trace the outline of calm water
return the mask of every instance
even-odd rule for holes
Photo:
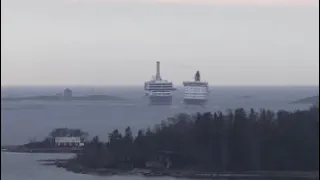
[[[15,144],[26,143],[31,138],[43,139],[52,129],[61,127],[80,128],[92,135],[99,135],[101,139],[106,140],[109,132],[116,128],[124,130],[126,126],[131,126],[134,131],[140,128],[146,128],[155,124],[159,123],[167,117],[172,116],[180,112],[191,113],[202,111],[224,111],[229,108],[233,109],[238,107],[259,109],[264,108],[276,110],[281,109],[287,110],[302,109],[308,108],[311,105],[289,104],[289,102],[302,98],[318,94],[318,87],[212,87],[210,101],[207,107],[203,108],[199,107],[185,107],[181,103],[183,92],[179,91],[175,92],[174,100],[174,104],[168,107],[158,106],[148,106],[148,99],[145,98],[142,88],[118,88],[114,87],[110,88],[92,87],[72,87],[74,95],[101,94],[106,94],[124,97],[129,101],[125,103],[97,102],[32,102],[28,101],[20,102],[1,102],[1,144]],[[136,180],[149,179],[142,177],[123,177],[119,176],[105,177],[75,174],[54,167],[42,166],[35,160],[54,158],[60,156],[69,156],[67,155],[29,154],[1,153],[1,177],[5,180],[48,180],[52,179],[71,180],[94,180],[99,179],[122,180]],[[64,87],[25,87],[23,88],[2,88],[1,91],[2,96],[52,95],[63,90]],[[170,177],[157,179],[175,179]],[[250,98],[243,98],[243,96],[250,96]]]
[[[88,175],[78,174],[66,171],[63,169],[52,166],[45,166],[38,163],[37,160],[52,158],[67,158],[71,155],[43,154],[33,154],[11,153],[5,153],[1,152],[1,179],[6,180],[151,180],[149,179],[156,180],[174,180],[175,178],[168,177],[158,178],[149,178],[137,176],[108,176],[108,177]]]

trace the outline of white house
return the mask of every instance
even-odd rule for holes
[[[79,137],[55,137],[55,144],[58,146],[82,146],[85,145],[81,142],[81,138]]]

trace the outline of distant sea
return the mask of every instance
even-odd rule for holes
[[[248,109],[253,108],[257,110],[261,108],[276,110],[282,109],[286,110],[305,109],[311,106],[308,104],[289,104],[293,101],[318,94],[318,87],[313,87],[211,87],[209,104],[205,107],[184,106],[181,102],[183,98],[183,92],[180,87],[174,94],[173,106],[148,106],[148,98],[144,96],[143,87],[67,87],[72,89],[74,96],[81,95],[104,94],[121,97],[128,100],[125,102],[57,102],[39,101],[1,102],[1,144],[19,144],[28,142],[31,139],[42,140],[52,129],[61,127],[76,128],[80,128],[88,133],[92,136],[98,135],[102,140],[106,140],[109,132],[116,128],[122,131],[129,125],[135,133],[140,128],[144,128],[151,127],[170,116],[180,113],[187,113],[225,111],[228,109],[243,108]],[[2,97],[20,97],[42,95],[53,95],[64,90],[65,87],[60,87],[1,87],[1,93]]]
[[[290,104],[290,102],[307,97],[318,95],[318,87],[211,87],[210,99],[207,107],[185,107],[181,102],[183,98],[183,91],[179,88],[174,95],[174,102],[172,106],[148,106],[148,100],[144,95],[142,87],[70,87],[75,95],[104,94],[126,98],[127,102],[49,102],[41,101],[1,102],[1,144],[4,145],[27,143],[29,139],[42,140],[49,132],[55,128],[65,127],[70,128],[79,128],[87,132],[92,136],[98,135],[102,140],[106,140],[109,134],[113,129],[117,128],[122,131],[129,125],[135,133],[140,128],[144,128],[151,127],[170,116],[180,113],[187,113],[225,111],[228,109],[243,108],[248,109],[253,108],[257,110],[264,108],[274,110],[292,110],[309,108],[312,105],[306,104]],[[28,154],[6,153],[1,152],[1,179],[8,180],[48,180],[53,179],[88,180],[90,179],[131,180],[158,180],[176,179],[168,177],[150,178],[135,176],[121,176],[105,177],[77,174],[72,173],[56,167],[40,165],[36,160],[67,157],[71,155],[33,154]],[[65,87],[1,87],[1,93],[2,97],[13,97],[47,95],[52,95],[62,91]]]

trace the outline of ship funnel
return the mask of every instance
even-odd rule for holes
[[[195,81],[200,81],[200,72],[198,70],[195,75]]]
[[[161,80],[160,71],[160,63],[158,60],[156,63],[156,78],[157,80]]]

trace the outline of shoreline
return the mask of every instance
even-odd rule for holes
[[[67,171],[79,174],[95,175],[100,176],[112,176],[117,175],[134,176],[157,177],[168,177],[179,178],[202,179],[216,179],[223,178],[236,179],[240,178],[251,179],[257,180],[263,178],[278,180],[282,179],[297,179],[301,180],[303,179],[314,180],[319,179],[319,172],[313,172],[291,171],[259,171],[237,172],[206,172],[190,170],[182,169],[178,170],[158,169],[135,168],[126,170],[116,169],[109,169],[105,168],[97,169],[85,168],[79,164],[73,163],[71,159],[49,159],[45,160],[38,160],[42,165],[53,166],[67,170]]]
[[[5,152],[20,153],[58,153],[56,154],[65,153],[72,153],[74,154],[82,151],[82,149],[80,148],[28,148],[21,146],[1,146],[1,152]]]

